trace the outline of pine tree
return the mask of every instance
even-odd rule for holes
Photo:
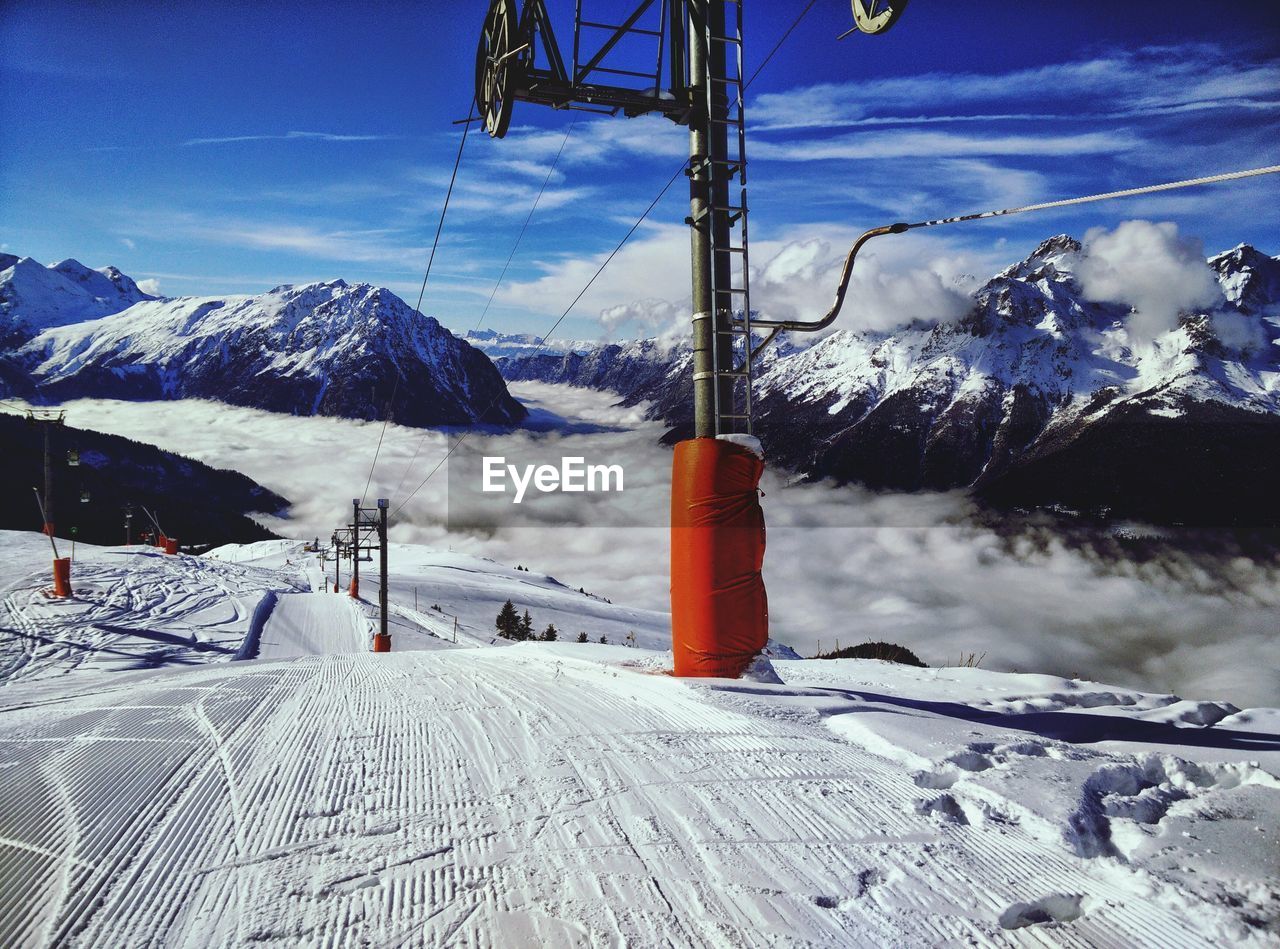
[[[602,644],[606,644],[608,643],[607,636],[603,635],[601,635],[599,642]]]
[[[516,638],[523,641],[533,639],[534,637],[533,623],[529,612],[526,608],[522,617],[519,622],[519,630]]]
[[[584,631],[579,633],[576,641],[579,643],[584,643],[588,642],[588,636]]]
[[[511,600],[506,600],[496,619],[496,627],[500,636],[510,639],[517,639],[521,624],[520,619]]]
[[[543,632],[540,637],[542,641],[556,641],[558,638],[558,632],[553,624],[549,624]]]

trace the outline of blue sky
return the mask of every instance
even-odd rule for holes
[[[414,302],[460,134],[451,121],[468,113],[476,36],[486,3],[125,3],[4,3],[0,36],[0,245],[47,262],[73,256],[95,267],[111,263],[169,295],[256,292],[283,283],[340,277],[383,285]],[[890,34],[834,40],[851,25],[847,2],[820,0],[748,93],[753,263],[758,272],[757,307],[804,314],[823,307],[834,286],[832,268],[854,234],[877,224],[986,209],[1280,162],[1280,30],[1269,2],[1238,4],[1219,17],[1192,3],[952,3],[916,0]],[[664,120],[581,115],[484,325],[507,331],[540,331],[550,324],[678,166],[687,147],[685,131]],[[877,265],[890,274],[924,268],[947,279],[964,272],[985,276],[1057,231],[1077,234],[1132,218],[1169,220],[1212,252],[1245,241],[1280,254],[1280,175],[1256,181],[952,228],[886,241]],[[475,325],[572,118],[565,113],[517,103],[511,135],[498,142],[471,135],[423,309],[459,331]],[[567,321],[561,333],[581,337],[645,335],[681,321],[687,310],[687,191],[680,181]],[[746,60],[749,73],[805,4],[748,3]],[[570,41],[572,2],[550,0],[563,45]],[[583,0],[587,12],[603,20],[626,2]]]

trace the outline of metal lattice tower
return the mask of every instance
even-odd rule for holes
[[[751,302],[746,191],[746,121],[742,91],[746,79],[742,73],[742,0],[732,0],[723,6],[725,23],[714,23],[714,14],[705,19],[701,40],[706,48],[710,67],[701,84],[710,125],[710,155],[702,161],[712,180],[710,201],[700,219],[690,220],[694,227],[707,227],[710,246],[710,276],[716,345],[712,349],[716,434],[751,433]]]
[[[712,313],[695,313],[695,352],[699,347],[698,323],[711,322],[710,367],[695,367],[695,389],[700,380],[710,380],[712,388],[713,428],[705,431],[706,418],[698,420],[699,434],[713,435],[751,432],[751,312],[750,303],[746,141],[744,103],[742,0],[730,0],[726,3],[694,4],[694,21],[701,35],[693,38],[691,86],[699,93],[704,116],[705,150],[697,147],[700,131],[695,125],[692,132],[695,147],[688,170],[692,181],[690,225],[705,238],[705,248],[694,238],[695,269],[705,261],[710,287],[704,298],[711,301]]]

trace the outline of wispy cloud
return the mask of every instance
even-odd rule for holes
[[[426,247],[412,241],[403,230],[384,227],[330,226],[320,223],[305,223],[157,212],[134,212],[134,233],[155,239],[180,237],[189,241],[202,241],[227,246],[288,253],[343,264],[355,263],[380,265],[397,274],[419,270],[426,253]]]
[[[261,141],[284,140],[304,140],[330,142],[364,142],[393,140],[400,136],[350,134],[302,131],[289,131],[282,134],[259,134],[196,138],[183,141],[183,146],[209,145]]]
[[[1244,63],[1233,51],[1213,44],[1188,44],[1112,52],[1095,58],[996,73],[933,73],[845,83],[827,83],[761,95],[749,104],[747,114],[755,130],[847,127],[878,122],[1002,121],[1125,118],[1211,109],[1274,108],[1280,96],[1280,59]],[[963,105],[995,104],[980,116],[966,116]],[[946,114],[937,114],[939,103],[945,104]],[[1024,108],[1008,109],[1013,103]]]
[[[880,159],[917,157],[948,158],[994,156],[1054,156],[1117,153],[1131,150],[1142,144],[1142,139],[1128,132],[1094,132],[1069,135],[1042,136],[1030,135],[967,135],[948,132],[895,131],[882,133],[852,133],[824,139],[794,139],[785,143],[757,142],[752,153],[757,158],[793,161]]]

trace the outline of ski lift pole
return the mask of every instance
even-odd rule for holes
[[[45,532],[52,538],[55,530],[54,525],[51,519],[53,511],[53,481],[51,455],[51,423],[46,420],[44,424],[44,456],[43,460],[44,488],[44,496],[47,504],[42,513]]]
[[[61,411],[55,412],[47,410],[28,410],[28,419],[32,424],[39,423],[43,429],[43,469],[44,491],[42,509],[42,531],[52,537],[56,528],[52,520],[54,514],[52,447],[52,425],[62,424],[65,418],[65,413]]]
[[[381,498],[377,500],[378,514],[377,528],[380,554],[379,624],[379,633],[374,637],[373,652],[389,652],[391,648],[391,639],[388,628],[388,499]]]
[[[47,516],[47,510],[38,488],[33,487],[33,491],[35,495],[40,512],[42,524],[48,525]],[[51,531],[45,531],[49,539],[55,560],[59,559],[59,554],[56,545],[56,541]]]
[[[163,536],[164,533],[155,516],[144,506],[140,506],[140,508],[154,527],[158,536]]]
[[[71,559],[59,557],[54,536],[50,531],[48,535],[54,556],[53,567],[54,596],[65,598],[72,596],[71,581]],[[43,520],[46,514],[46,508],[38,489],[33,488],[41,514]],[[74,551],[74,532],[72,542]]]
[[[353,499],[352,541],[353,545],[353,570],[349,594],[351,598],[359,599],[359,571],[360,549],[359,531],[361,514],[360,505],[360,499]]]

